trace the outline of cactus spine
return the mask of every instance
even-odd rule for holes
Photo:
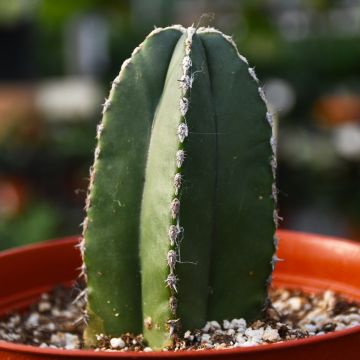
[[[83,253],[88,285],[87,326],[84,339],[89,347],[94,343],[96,334],[104,333],[115,337],[125,332],[144,333],[151,347],[158,348],[171,344],[173,334],[179,331],[201,327],[205,321],[239,317],[251,319],[259,315],[266,299],[266,283],[275,262],[273,237],[278,218],[275,206],[277,192],[274,184],[276,164],[275,141],[272,132],[272,115],[267,111],[265,98],[254,71],[238,52],[232,39],[213,29],[174,26],[153,31],[124,64],[103,107],[103,119],[98,129],[98,141],[86,205],[87,216],[84,222],[84,238]]]

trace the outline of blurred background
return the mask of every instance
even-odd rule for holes
[[[264,84],[267,96],[279,115],[279,168],[278,177],[280,214],[284,218],[281,227],[347,237],[360,241],[360,2],[356,0],[145,0],[0,0],[0,249],[80,232],[89,167],[93,157],[96,124],[101,119],[101,106],[123,61],[154,27],[180,23],[186,26],[197,23],[203,13],[214,13],[216,18],[205,17],[201,24],[214,26],[232,35],[240,50],[256,68],[257,74]]]

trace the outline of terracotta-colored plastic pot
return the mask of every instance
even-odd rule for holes
[[[260,359],[265,360],[274,359],[279,360],[286,359],[347,360],[360,358],[360,326],[309,338],[253,347],[222,350],[175,352],[130,353],[100,352],[80,350],[63,350],[40,348],[0,341],[0,359],[12,360],[59,359],[67,358],[72,359],[117,358],[140,359],[158,358],[165,359],[177,358],[226,359]],[[280,242],[279,257],[286,260],[278,265],[274,275],[274,286],[282,286],[310,291],[321,291],[328,289],[340,292],[349,299],[360,301],[360,244],[344,240],[287,231],[279,231]],[[78,250],[74,247],[78,239],[73,237],[6,251],[0,254],[0,315],[28,305],[36,299],[38,295],[60,283],[71,283],[77,276],[81,261]]]

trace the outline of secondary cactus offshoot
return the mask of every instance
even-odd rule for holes
[[[238,318],[253,319],[259,316],[266,303],[268,282],[276,259],[274,236],[278,218],[276,207],[276,152],[272,116],[268,110],[264,94],[254,71],[240,54],[231,38],[212,28],[172,26],[154,30],[123,64],[103,108],[103,118],[98,128],[94,165],[91,169],[84,224],[82,248],[87,286],[87,323],[85,341],[87,346],[95,345],[97,333],[116,337],[126,332],[143,333],[150,346],[156,349],[170,345],[175,334],[201,327],[208,321]]]

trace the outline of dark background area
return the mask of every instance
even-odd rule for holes
[[[93,157],[96,124],[101,119],[101,106],[122,63],[153,28],[178,23],[188,26],[199,21],[202,14],[214,13],[201,19],[202,24],[216,27],[233,37],[240,51],[255,68],[274,110],[278,113],[279,161],[278,183],[280,215],[284,218],[281,227],[360,239],[360,2],[353,0],[328,1],[322,0],[197,0],[61,0],[0,0],[0,249],[80,232],[89,167]]]

